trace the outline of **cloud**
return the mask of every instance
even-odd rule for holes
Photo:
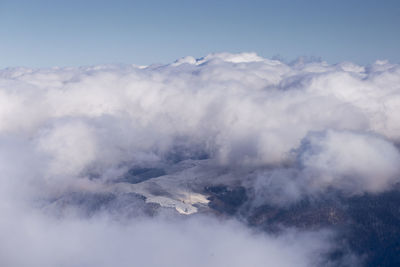
[[[339,132],[330,130],[326,132],[310,134],[304,141],[300,149],[299,159],[304,168],[307,175],[312,181],[309,182],[310,186],[315,186],[319,188],[325,185],[351,192],[380,192],[389,188],[399,179],[400,173],[400,153],[394,145],[381,137],[369,134],[349,132]]]
[[[356,65],[329,65],[323,62],[312,62],[307,64],[290,66],[278,61],[263,59],[253,54],[215,54],[194,62],[190,61],[178,65],[150,66],[146,68],[105,66],[100,67],[36,70],[2,70],[1,89],[3,105],[0,114],[2,118],[2,132],[30,132],[33,139],[46,124],[68,118],[93,127],[95,135],[99,135],[101,131],[128,131],[120,128],[129,129],[132,133],[121,140],[112,140],[112,147],[129,145],[136,149],[161,152],[168,149],[175,138],[185,136],[208,145],[207,150],[223,163],[263,164],[277,164],[285,161],[290,150],[298,146],[308,132],[329,129],[342,130],[371,131],[386,137],[393,142],[399,142],[399,126],[396,109],[399,98],[398,88],[399,66],[387,64],[385,71],[374,71],[374,66],[368,70]]]
[[[389,189],[399,181],[400,105],[400,66],[382,60],[366,67],[347,62],[331,65],[321,61],[300,61],[289,64],[276,60],[265,59],[253,53],[234,54],[220,53],[198,59],[186,57],[167,65],[136,66],[132,65],[108,65],[87,67],[38,69],[18,68],[0,70],[0,177],[2,209],[6,217],[1,226],[2,234],[8,233],[7,227],[21,221],[12,229],[24,229],[13,244],[2,243],[8,256],[9,265],[28,264],[24,258],[19,258],[17,247],[28,244],[30,254],[25,258],[43,265],[55,265],[71,258],[85,258],[80,251],[85,251],[89,265],[118,258],[120,267],[131,260],[140,263],[151,257],[149,253],[138,253],[138,259],[130,259],[131,247],[141,252],[141,244],[164,260],[166,251],[173,253],[175,260],[171,265],[180,266],[179,258],[216,266],[225,263],[244,266],[242,259],[254,260],[254,267],[260,262],[275,262],[271,255],[277,251],[280,265],[311,265],[307,257],[325,237],[312,238],[308,233],[294,233],[299,240],[311,238],[310,246],[301,247],[298,242],[284,243],[287,236],[257,238],[241,226],[213,222],[218,231],[210,227],[199,227],[197,220],[173,223],[160,220],[141,222],[128,227],[112,223],[116,215],[108,210],[105,215],[111,221],[94,222],[91,218],[70,218],[68,197],[76,193],[127,194],[141,194],[161,205],[161,199],[193,205],[186,191],[202,194],[205,186],[219,183],[241,185],[253,193],[256,203],[268,202],[277,205],[295,202],[305,196],[317,195],[331,188],[349,194],[378,193]],[[125,175],[138,169],[160,170],[160,175],[138,184],[127,183]],[[52,209],[55,202],[67,210],[57,223],[52,221],[59,214]],[[46,233],[49,228],[48,240],[35,247],[35,242]],[[38,256],[41,247],[55,258],[48,259]],[[180,228],[196,229],[188,236],[180,236]],[[70,239],[69,232],[82,237],[83,243]],[[194,240],[204,237],[209,237],[210,241],[197,244]],[[131,241],[128,236],[142,236],[140,241]],[[166,250],[171,239],[180,241]],[[211,258],[211,249],[222,253]],[[26,210],[32,210],[33,215],[22,216]],[[231,248],[225,246],[230,237]],[[149,233],[147,241],[142,232]],[[86,264],[76,261],[75,266]],[[8,241],[14,237],[6,235]],[[117,248],[110,247],[114,242]]]
[[[323,255],[331,248],[330,241],[331,237],[329,232],[303,232],[289,231],[276,237],[260,233],[253,233],[240,224],[232,222],[220,222],[207,218],[194,218],[186,220],[138,219],[127,224],[100,217],[85,220],[69,218],[58,219],[42,217],[37,215],[9,215],[1,221],[0,226],[2,237],[0,244],[1,251],[0,264],[4,266],[128,266],[136,265],[145,266],[219,266],[223,265],[236,266],[263,266],[267,265],[290,266],[309,266],[323,261]]]
[[[349,131],[326,130],[324,131],[310,132],[302,141],[300,146],[292,151],[293,161],[290,165],[286,166],[258,170],[252,183],[249,187],[254,188],[256,206],[267,202],[277,205],[284,205],[293,203],[306,196],[316,197],[325,191],[333,189],[350,196],[366,193],[379,193],[393,188],[395,184],[399,182],[400,172],[400,154],[396,146],[381,136],[369,133]]]

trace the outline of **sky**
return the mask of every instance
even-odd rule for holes
[[[175,1],[78,0],[63,1],[59,0],[0,0],[0,68],[20,66],[34,67],[73,66],[118,63],[144,65],[155,63],[168,63],[184,56],[201,57],[211,53],[224,52],[255,52],[261,56],[269,58],[276,57],[289,61],[301,56],[322,58],[330,63],[349,61],[364,65],[369,64],[378,59],[386,59],[395,63],[400,62],[400,35],[398,29],[400,25],[400,1],[357,0],[335,1],[326,0],[232,1],[223,0],[217,1]]]
[[[351,237],[358,224],[340,211],[351,210],[338,199],[351,200],[358,196],[383,194],[397,189],[400,182],[400,38],[399,33],[400,1],[331,1],[325,0],[293,1],[188,1],[0,0],[0,266],[127,266],[351,266],[355,266],[371,254],[359,256],[358,244],[342,234],[341,229]],[[263,231],[269,228],[269,214],[287,210],[312,201],[304,220],[278,219],[280,226],[273,234]],[[332,221],[315,226],[313,218],[323,218],[325,213]],[[286,64],[300,56],[325,60],[300,60],[292,64]],[[328,206],[331,200],[338,209],[338,214]],[[390,227],[382,232],[384,237],[390,235]],[[48,68],[52,66],[77,66],[68,68]],[[155,63],[171,64],[142,66]]]

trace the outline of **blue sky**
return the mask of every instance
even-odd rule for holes
[[[133,63],[137,64],[166,63],[187,55],[199,57],[215,52],[236,52],[253,51],[264,57],[279,56],[289,61],[299,56],[310,56],[319,57],[331,63],[342,61],[351,61],[361,64],[367,64],[379,59],[387,59],[393,62],[400,62],[400,1],[382,0],[344,1],[322,0],[230,1],[222,0],[184,1],[166,0],[162,1],[86,0],[28,0],[0,0],[0,67],[21,66],[43,67],[54,66],[89,65],[107,63]]]

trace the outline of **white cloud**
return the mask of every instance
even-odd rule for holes
[[[95,160],[96,154],[100,152],[95,150],[100,147],[96,143],[96,139],[88,125],[79,121],[77,122],[59,121],[49,129],[45,129],[39,134],[37,146],[38,150],[46,154],[49,159],[49,176],[55,176],[62,175],[77,176],[84,168],[92,163]]]
[[[19,216],[9,214],[6,218],[1,220],[0,225],[2,236],[0,243],[0,265],[5,266],[78,266],[169,266],[173,267],[186,266],[263,266],[267,265],[280,266],[308,266],[317,264],[323,260],[323,255],[331,248],[330,241],[330,234],[326,232],[303,232],[289,231],[276,237],[260,233],[253,233],[243,226],[233,222],[219,222],[215,220],[204,218],[193,218],[188,220],[138,219],[127,224],[100,217],[85,220],[69,218],[58,219],[27,215]]]
[[[385,191],[399,180],[400,155],[397,146],[400,142],[400,66],[381,61],[365,68],[348,62],[332,65],[322,62],[298,62],[291,64],[262,58],[253,53],[235,54],[222,53],[210,55],[198,60],[191,57],[183,58],[170,65],[130,66],[101,66],[74,68],[33,69],[21,68],[0,70],[0,181],[3,204],[19,211],[26,211],[18,206],[59,195],[68,190],[112,190],[108,187],[132,166],[162,166],[175,175],[168,176],[168,183],[159,181],[159,186],[170,185],[176,180],[176,185],[189,184],[193,187],[212,183],[233,181],[252,186],[258,199],[278,204],[297,200],[306,194],[312,194],[333,188],[352,194]],[[20,265],[29,264],[18,253],[17,247],[25,243],[30,247],[30,260],[50,266],[81,255],[72,247],[82,245],[75,240],[69,240],[68,231],[64,234],[61,229],[68,229],[78,236],[82,233],[90,265],[96,262],[95,255],[101,254],[105,263],[119,257],[129,262],[129,245],[140,251],[140,242],[131,243],[124,234],[125,230],[132,235],[140,235],[142,231],[153,231],[152,227],[165,227],[167,231],[145,245],[154,249],[163,260],[167,238],[184,240],[188,247],[178,244],[171,253],[183,250],[183,259],[195,258],[197,262],[210,261],[208,265],[221,266],[225,258],[204,258],[200,247],[180,236],[178,228],[187,224],[170,225],[164,222],[148,228],[140,224],[125,229],[112,224],[109,229],[104,222],[94,224],[96,231],[89,228],[94,222],[83,219],[75,222],[60,220],[60,226],[48,222],[48,217],[36,214],[32,217],[21,217],[26,234],[18,234],[15,245],[2,243],[9,256],[6,261],[21,260]],[[243,265],[242,258],[254,259],[255,263],[275,261],[262,251],[282,251],[282,239],[256,238],[242,229],[236,238],[231,225],[217,224],[218,233],[207,227],[194,233],[189,239],[201,239],[203,234],[210,237],[211,243],[200,243],[202,248],[208,247],[232,257],[232,266]],[[305,257],[314,247],[297,248],[298,243],[294,241],[293,248],[278,254],[280,265],[309,265]],[[39,247],[34,249],[35,240],[49,227],[48,242],[42,241],[43,250],[55,254],[54,258],[48,259],[39,257]],[[103,252],[110,248],[106,241],[110,237],[119,249],[108,255]],[[17,220],[8,213],[8,222],[1,224],[1,234],[7,233],[7,223],[11,225]],[[233,235],[232,249],[225,248],[223,239]],[[195,159],[180,165],[174,163],[183,159]],[[141,263],[147,254],[140,254],[137,262]],[[29,235],[29,223],[32,223],[33,236]],[[206,161],[196,160],[208,156]],[[176,267],[180,262],[170,262]],[[98,178],[90,181],[91,175]]]
[[[308,182],[310,186],[319,188],[328,186],[355,193],[366,192],[380,192],[390,188],[394,183],[398,181],[400,174],[400,154],[394,145],[378,136],[351,132],[326,131],[328,132],[311,134],[306,138],[300,152],[299,159],[304,168],[309,181]]]

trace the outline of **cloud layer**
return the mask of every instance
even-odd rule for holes
[[[128,223],[117,222],[100,216],[85,220],[79,219],[65,218],[61,220],[51,219],[31,214],[20,216],[7,214],[8,216],[0,222],[2,237],[0,242],[1,252],[0,263],[5,266],[42,266],[46,267],[57,266],[129,266],[136,265],[153,267],[160,266],[263,266],[268,265],[291,266],[309,266],[323,262],[323,255],[331,249],[330,241],[331,237],[329,232],[305,232],[289,231],[278,236],[270,236],[258,233],[253,233],[243,226],[233,222],[220,222],[207,218],[199,217],[186,220],[139,219]]]
[[[8,219],[0,225],[2,234],[13,221],[8,210],[25,211],[36,205],[72,192],[109,192],[122,191],[147,194],[148,187],[121,185],[121,177],[133,167],[162,169],[162,175],[153,181],[163,190],[186,187],[198,193],[206,184],[233,183],[244,185],[254,193],[255,203],[271,202],[279,205],[296,201],[305,196],[319,194],[331,188],[349,194],[378,193],[389,189],[400,180],[400,66],[381,61],[366,67],[347,62],[331,65],[324,62],[309,62],[302,60],[289,64],[276,60],[264,59],[252,53],[234,54],[223,53],[209,55],[200,59],[186,57],[168,65],[135,66],[131,65],[41,69],[16,68],[0,70],[0,191]],[[33,262],[51,265],[62,262],[65,255],[76,255],[58,242],[68,243],[68,235],[62,235],[58,241],[55,236],[64,229],[85,233],[86,242],[96,242],[114,238],[119,251],[102,258],[105,264],[116,255],[128,262],[126,246],[132,246],[140,251],[140,244],[150,247],[154,245],[143,236],[138,243],[131,244],[123,234],[125,230],[134,235],[163,228],[156,241],[168,247],[168,239],[179,239],[176,250],[184,250],[182,258],[196,258],[195,262],[204,263],[200,248],[186,239],[196,240],[208,235],[211,240],[200,245],[234,256],[236,252],[248,253],[242,258],[251,258],[258,262],[269,262],[270,258],[264,256],[258,243],[262,243],[266,251],[280,251],[286,237],[258,239],[243,230],[232,242],[232,250],[221,247],[230,242],[222,241],[235,231],[230,224],[217,224],[217,232],[212,228],[196,229],[191,237],[181,237],[178,230],[196,222],[180,222],[172,226],[163,221],[148,227],[141,223],[126,229],[112,224],[110,229],[104,221],[94,224],[95,231],[90,230],[93,223],[85,218],[71,223],[69,216],[58,224],[49,222],[46,216],[54,217],[53,209],[45,208],[51,215],[36,215],[39,219],[25,218],[29,223],[17,226],[26,229],[32,221],[33,234],[43,236],[46,225],[50,224],[49,242],[43,242],[45,251],[51,250],[54,244],[61,254],[52,261],[41,258],[32,258]],[[280,266],[309,265],[306,256],[314,247],[299,248],[295,241],[289,257],[279,253]],[[90,265],[99,251],[111,249],[106,244],[87,251]],[[29,243],[38,238],[20,234],[16,242]],[[217,256],[209,261],[209,266],[219,266],[226,261]],[[6,259],[11,265],[26,264],[14,262],[18,257],[11,253]],[[3,243],[6,251],[16,253],[15,248]],[[228,263],[242,263],[239,256]],[[155,251],[163,259],[164,250]],[[70,239],[72,248],[79,243]],[[180,262],[170,262],[171,266],[179,266]],[[313,243],[323,242],[322,236]],[[300,233],[300,239],[309,237]],[[181,245],[190,242],[188,248]]]
[[[181,140],[185,140],[187,148],[197,147],[220,165],[266,166],[291,163],[292,151],[299,148],[312,132],[334,131],[349,132],[353,140],[341,140],[340,147],[347,147],[347,141],[365,140],[365,134],[375,136],[373,140],[389,143],[380,151],[371,149],[369,153],[379,161],[385,161],[394,176],[399,173],[395,170],[398,159],[396,149],[389,146],[400,142],[400,120],[398,109],[400,101],[400,67],[386,62],[377,62],[372,66],[364,67],[348,63],[329,65],[323,62],[295,63],[288,65],[279,61],[264,59],[250,53],[238,54],[214,54],[198,60],[190,57],[181,59],[170,65],[141,67],[131,66],[100,66],[81,68],[58,68],[38,70],[20,68],[1,70],[0,75],[0,134],[2,139],[18,135],[16,142],[28,142],[25,148],[35,154],[34,158],[45,157],[45,171],[47,178],[82,176],[90,168],[101,168],[103,172],[124,162],[141,163],[161,160]],[[327,153],[343,153],[338,146],[337,151],[331,150]],[[353,162],[357,165],[366,162]],[[386,162],[386,156],[391,158]]]

